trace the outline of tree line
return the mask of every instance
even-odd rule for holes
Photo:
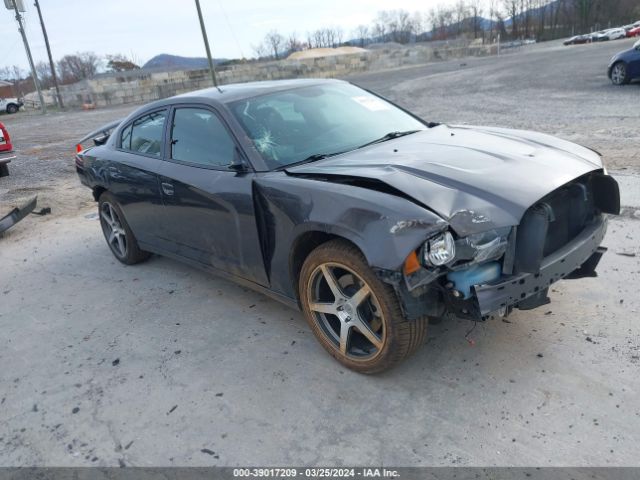
[[[66,55],[55,63],[56,74],[60,85],[71,84],[94,76],[101,71],[112,72],[118,72],[139,69],[137,61],[121,54],[109,55],[102,57],[92,52],[79,52],[74,54]],[[0,67],[0,79],[13,82],[17,93],[21,94],[33,91],[33,81],[30,73],[16,65]],[[47,89],[54,86],[50,63],[41,61],[35,65],[36,74],[42,88]]]
[[[293,52],[307,49],[346,46],[365,47],[374,43],[392,42],[402,44],[435,40],[446,40],[463,37],[469,39],[480,39],[484,42],[495,42],[499,34],[501,40],[527,39],[548,40],[628,24],[640,19],[640,1],[632,0],[458,0],[452,4],[440,4],[428,10],[411,12],[401,9],[378,11],[370,24],[359,25],[347,35],[340,27],[332,26],[312,31],[301,37],[295,32],[286,35],[274,30],[267,33],[260,44],[253,46],[255,57],[263,59],[281,59]]]

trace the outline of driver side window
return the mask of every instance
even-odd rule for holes
[[[216,114],[209,110],[200,108],[185,107],[175,109],[171,134],[171,159],[179,161],[209,167],[226,167],[232,164],[235,151],[235,144],[226,128]]]

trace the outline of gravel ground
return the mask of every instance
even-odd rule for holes
[[[52,205],[53,215],[27,218],[0,237],[0,466],[177,466],[232,465],[557,466],[637,466],[640,440],[640,300],[637,294],[640,271],[640,222],[633,218],[639,204],[638,147],[640,84],[618,89],[610,86],[602,71],[611,53],[631,43],[625,41],[568,48],[545,44],[500,58],[469,59],[353,78],[433,120],[511,126],[549,131],[599,149],[618,170],[628,215],[613,219],[604,243],[611,249],[601,262],[600,277],[554,284],[549,306],[476,325],[455,318],[430,327],[426,345],[400,367],[379,376],[362,376],[344,369],[326,355],[299,314],[263,296],[165,258],[155,257],[137,267],[124,267],[115,260],[104,243],[88,189],[79,186],[71,166],[74,140],[97,126],[124,115],[134,106],[90,112],[4,116],[20,153],[9,178],[0,179],[0,202],[7,204],[28,193],[39,192],[42,205]]]
[[[349,78],[355,83],[378,92],[417,113],[427,120],[456,124],[489,125],[543,131],[594,148],[603,154],[609,168],[618,169],[629,168],[640,173],[640,82],[620,88],[612,85],[606,74],[606,68],[611,57],[617,52],[632,47],[634,39],[566,47],[559,42],[553,42],[500,57],[472,58]]]
[[[72,214],[85,207],[93,200],[86,190],[79,184],[73,163],[76,142],[87,133],[109,122],[127,115],[136,106],[128,106],[92,111],[70,111],[48,114],[44,116],[35,112],[21,112],[17,114],[0,116],[0,121],[4,123],[9,131],[17,157],[9,166],[11,176],[0,179],[0,210],[21,201],[26,197],[38,194],[40,206],[49,206],[57,214]]]

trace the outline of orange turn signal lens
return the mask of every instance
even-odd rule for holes
[[[420,270],[421,266],[417,255],[414,250],[406,259],[404,264],[403,271],[404,275],[410,275]]]

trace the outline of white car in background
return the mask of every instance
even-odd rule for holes
[[[619,39],[626,38],[626,30],[623,28],[615,28],[605,31],[605,35],[607,36],[609,40],[615,40]]]
[[[597,32],[591,34],[591,38],[593,42],[598,42],[605,41],[614,40],[626,37],[626,31],[622,28],[612,28],[614,29],[609,29]]]
[[[16,98],[0,98],[0,111],[6,111],[6,113],[10,114],[18,112],[23,103],[22,101]]]

